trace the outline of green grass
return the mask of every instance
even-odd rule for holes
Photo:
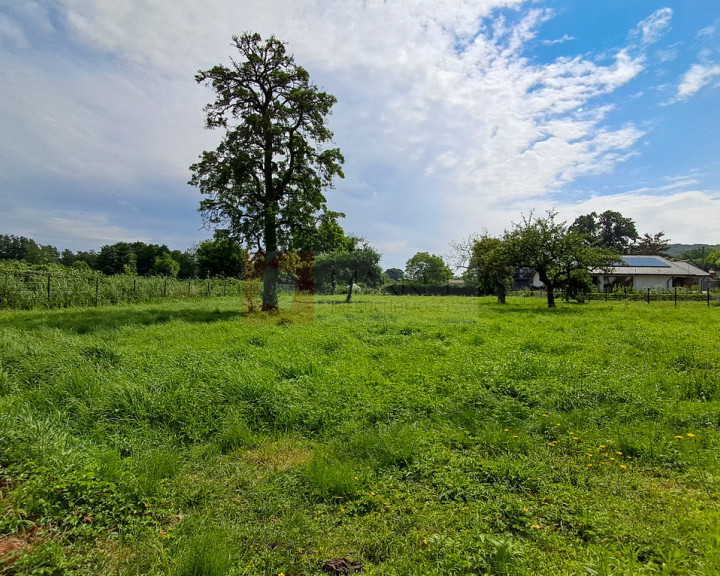
[[[283,301],[281,314],[241,314],[241,298],[205,298],[112,307],[0,312],[0,543],[21,542],[25,547],[0,561],[0,574],[320,575],[323,561],[342,557],[361,562],[369,575],[537,574],[645,574],[709,575],[720,573],[720,331],[720,307],[693,303],[594,302],[548,310],[540,299],[511,299],[505,307],[483,298],[360,297],[348,306],[337,296]]]

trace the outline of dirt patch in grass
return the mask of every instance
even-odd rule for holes
[[[276,441],[263,444],[255,448],[249,450],[242,454],[242,460],[261,469],[273,472],[284,471],[294,466],[301,465],[311,460],[313,456],[313,451],[307,447],[291,442]]]

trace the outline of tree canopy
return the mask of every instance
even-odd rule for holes
[[[619,212],[608,210],[599,215],[595,212],[578,217],[569,228],[570,231],[585,235],[592,244],[614,250],[620,253],[628,253],[639,237],[633,220],[625,217]]]
[[[554,291],[559,288],[570,287],[576,291],[581,286],[587,286],[589,279],[589,268],[609,268],[620,257],[617,251],[588,243],[584,235],[569,229],[565,222],[556,222],[556,212],[550,210],[545,218],[535,218],[531,213],[528,217],[523,216],[522,222],[515,224],[512,230],[505,232],[504,240],[509,262],[517,266],[528,266],[533,268],[546,288],[548,307],[555,307]]]
[[[632,253],[640,255],[651,255],[668,256],[668,248],[671,240],[664,238],[664,232],[660,232],[652,236],[646,233],[633,248]]]
[[[404,275],[408,280],[420,282],[424,284],[441,284],[446,282],[452,278],[452,272],[442,258],[436,255],[424,252],[417,253],[407,261]]]
[[[268,263],[274,260],[277,249],[290,246],[293,237],[316,228],[321,214],[327,212],[324,189],[332,186],[335,177],[343,177],[341,166],[344,160],[338,148],[324,147],[333,137],[325,122],[337,98],[310,84],[308,71],[294,63],[294,57],[286,52],[286,45],[273,36],[264,41],[258,33],[233,37],[233,43],[242,58],[238,61],[231,60],[231,66],[217,65],[196,75],[197,82],[212,86],[216,99],[205,107],[207,128],[226,131],[216,150],[203,152],[198,163],[191,166],[192,176],[190,184],[197,186],[204,197],[199,209],[207,225],[222,225],[235,238],[264,252]],[[268,264],[265,268],[263,287],[263,309],[277,309],[278,269]]]
[[[465,275],[466,281],[475,282],[482,293],[496,295],[499,303],[505,303],[508,287],[512,285],[512,279],[513,267],[504,242],[499,238],[491,237],[486,233],[474,240],[467,271]]]

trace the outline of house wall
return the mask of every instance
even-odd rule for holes
[[[666,290],[670,289],[672,285],[672,276],[635,276],[633,279],[633,288],[637,290],[657,289]]]

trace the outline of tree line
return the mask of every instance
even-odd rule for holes
[[[582,301],[593,288],[591,270],[610,270],[620,261],[622,256],[630,254],[668,256],[669,241],[663,233],[638,235],[634,221],[617,212],[609,210],[598,215],[594,212],[578,217],[571,225],[558,220],[556,211],[548,211],[546,217],[524,216],[500,237],[494,237],[486,233],[475,235],[454,246],[467,281],[476,283],[482,292],[496,295],[500,303],[504,303],[508,291],[513,283],[513,274],[518,268],[526,267],[536,274],[545,287],[549,307],[555,307],[555,292],[562,289],[566,297]],[[720,248],[708,254],[706,262],[720,266]]]

